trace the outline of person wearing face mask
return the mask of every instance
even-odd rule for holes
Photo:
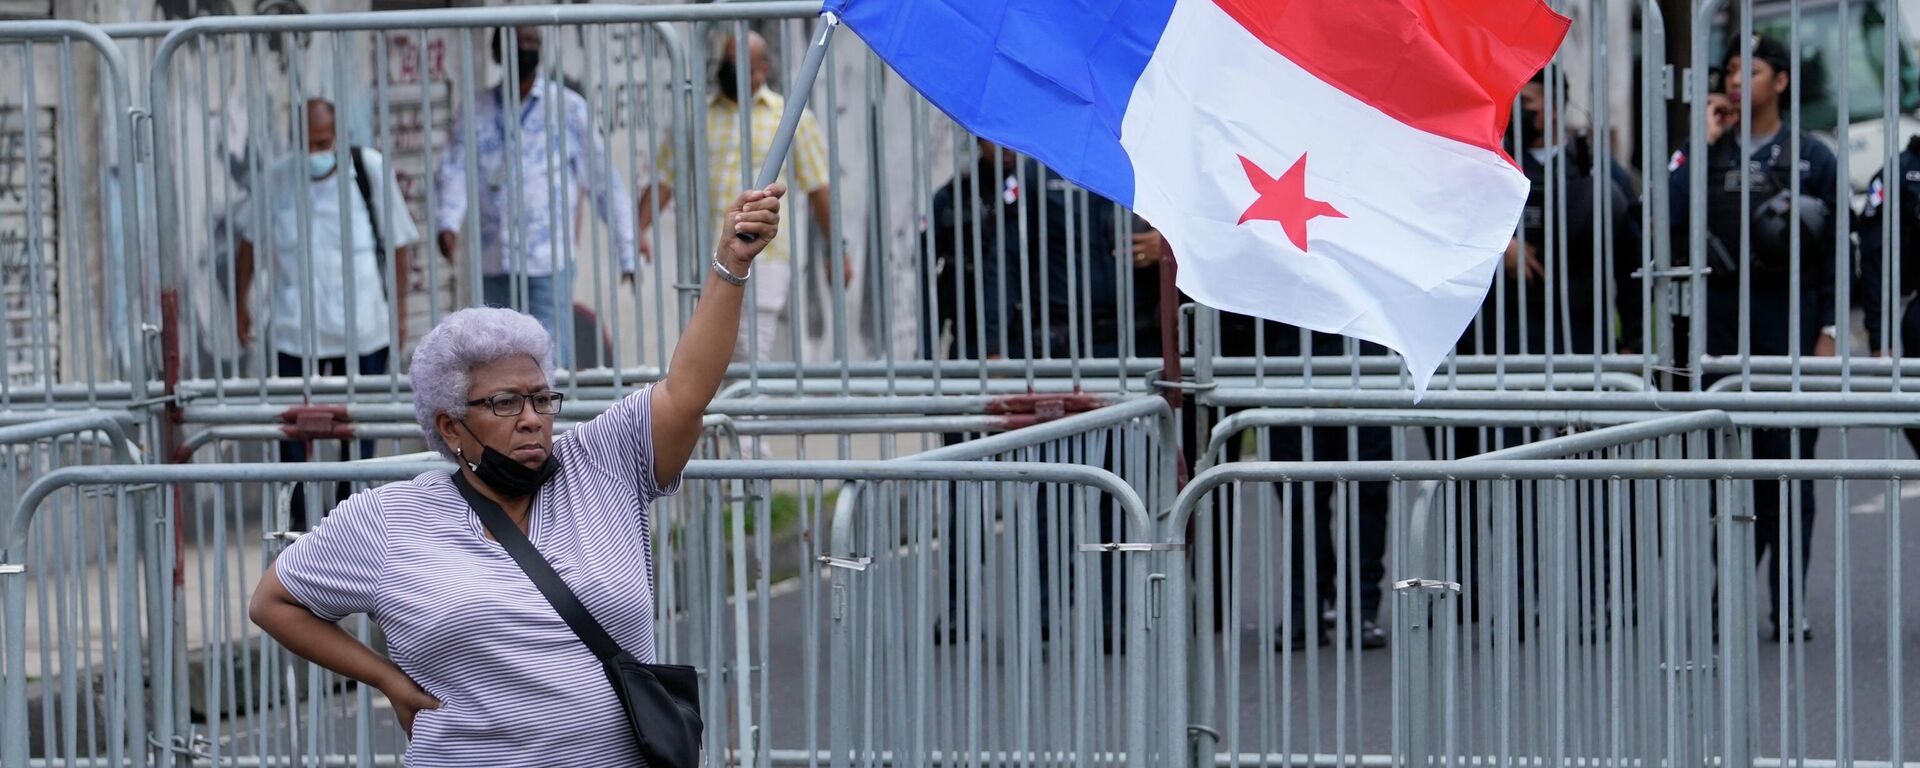
[[[306,152],[280,159],[269,165],[258,191],[237,214],[239,238],[236,251],[235,333],[243,349],[254,342],[256,328],[252,302],[258,252],[265,251],[268,273],[269,345],[279,377],[348,375],[350,362],[359,375],[386,374],[390,349],[400,341],[396,312],[410,253],[422,238],[381,153],[367,148],[348,147],[346,167],[339,167],[334,106],[318,98],[306,102]],[[286,440],[280,447],[281,461],[298,462],[309,458],[307,442]],[[292,510],[304,514],[304,486],[295,486]],[[373,440],[360,442],[362,456],[373,454]],[[344,440],[340,458],[349,458]],[[334,494],[344,499],[344,484]]]
[[[496,62],[516,70],[497,87],[483,90],[473,97],[473,147],[466,146],[468,125],[452,125],[435,177],[437,242],[444,257],[453,261],[463,238],[478,235],[482,300],[487,306],[516,308],[532,315],[560,339],[570,339],[571,290],[569,257],[589,247],[590,242],[574,242],[573,201],[586,197],[608,229],[614,256],[624,281],[632,281],[637,247],[630,194],[615,168],[583,95],[543,74],[541,29],[526,27],[495,33],[491,47]],[[477,186],[479,232],[464,232],[470,186]],[[570,347],[563,342],[558,352],[562,367],[570,363]],[[478,171],[478,179],[467,177],[470,161]],[[509,57],[502,41],[513,43]]]
[[[709,209],[715,215],[724,210],[730,190],[741,188],[744,173],[755,172],[768,153],[785,109],[785,97],[771,89],[772,63],[765,39],[751,31],[746,37],[748,70],[745,74],[752,149],[743,158],[741,128],[741,73],[736,63],[738,45],[730,36],[715,50],[718,63],[706,115]],[[792,267],[789,242],[772,243],[761,261],[762,278],[749,320],[754,332],[749,336],[744,325],[734,356],[740,362],[773,360],[780,321],[787,315]],[[811,111],[803,111],[791,145],[791,172],[796,188],[805,194],[808,209],[828,243],[833,237],[827,142]],[[649,258],[646,234],[656,212],[674,200],[673,150],[670,144],[660,150],[656,164],[663,177],[640,194],[638,212],[643,253]],[[842,263],[840,279],[851,284],[854,272],[851,256]]]
[[[1480,317],[1461,343],[1468,354],[1585,355],[1639,345],[1640,294],[1633,273],[1640,265],[1639,211],[1632,176],[1617,160],[1602,170],[1592,138],[1563,128],[1568,88],[1564,76],[1558,78],[1556,93],[1549,96],[1544,72],[1536,74],[1518,93],[1517,146],[1508,146],[1531,183],[1519,231],[1508,249],[1501,275],[1504,283],[1489,292]],[[1616,305],[1634,332],[1616,343],[1609,318]],[[1604,220],[1596,217],[1597,196],[1605,196]],[[1616,256],[1609,265],[1602,255],[1610,250]]]
[[[665,376],[555,438],[554,425],[565,398],[555,390],[552,337],[531,317],[503,308],[469,308],[449,314],[417,344],[410,365],[416,419],[427,442],[454,466],[358,493],[340,505],[317,529],[291,543],[264,572],[250,603],[250,618],[289,651],[334,672],[384,693],[409,740],[404,764],[417,767],[499,765],[633,766],[643,764],[641,746],[599,660],[510,554],[529,543],[616,645],[642,663],[655,663],[652,503],[674,493],[702,432],[702,416],[721,385],[755,259],[778,234],[783,186],[741,193],[731,204],[704,286]],[[390,656],[381,656],[337,625],[355,613],[368,615],[383,631]]]

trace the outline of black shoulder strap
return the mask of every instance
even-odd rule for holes
[[[592,616],[520,529],[507,515],[501,507],[471,486],[462,472],[455,470],[452,478],[454,484],[472,507],[488,530],[527,575],[583,643],[603,662],[622,652],[617,643]]]
[[[372,184],[363,159],[364,147],[351,147],[349,152],[353,168],[356,186],[360,194],[362,203],[368,215],[372,233],[375,255],[383,276],[386,271],[387,258],[381,224],[377,208],[373,202]]]

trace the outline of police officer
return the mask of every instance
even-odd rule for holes
[[[1521,89],[1517,99],[1516,137],[1508,135],[1509,148],[1531,183],[1519,232],[1510,244],[1497,284],[1488,293],[1479,316],[1458,345],[1461,354],[1550,355],[1557,357],[1633,350],[1640,344],[1642,301],[1633,272],[1640,267],[1639,205],[1630,173],[1615,160],[1603,172],[1590,137],[1563,130],[1568,86],[1563,72],[1553,79],[1557,87],[1549,94],[1547,72],[1542,70]],[[1526,427],[1427,429],[1428,446],[1434,458],[1459,458],[1551,437]],[[1458,560],[1468,591],[1493,588],[1499,575],[1486,571],[1488,559],[1479,555],[1480,535],[1492,527],[1485,519],[1477,519],[1471,489],[1461,487]],[[1484,595],[1463,601],[1463,618],[1476,619],[1495,598]],[[1535,573],[1517,573],[1523,612],[1532,601],[1528,586],[1539,582]],[[1569,381],[1590,363],[1567,361],[1557,364]],[[1616,303],[1622,318],[1623,335],[1616,342],[1609,316]],[[1605,205],[1596,218],[1596,199],[1604,194]]]
[[[1871,181],[1856,231],[1861,251],[1858,292],[1871,348],[1876,356],[1893,356],[1896,338],[1884,328],[1882,308],[1888,309],[1895,324],[1900,356],[1914,356],[1920,349],[1920,312],[1912,312],[1908,302],[1920,285],[1920,230],[1910,225],[1920,219],[1920,135],[1910,140],[1897,159],[1897,168],[1890,181],[1885,168]],[[1883,222],[1889,215],[1900,233],[1898,254],[1889,254],[1882,229]],[[1910,445],[1920,454],[1920,430],[1910,429],[1905,432]],[[1899,186],[1897,214],[1886,209],[1894,185]],[[1894,274],[1897,259],[1899,285],[1888,285],[1889,276]],[[1887,295],[1889,286],[1893,289],[1890,300]]]
[[[1136,219],[1138,237],[1122,248],[1115,223],[1123,213],[1112,202],[1077,187],[1035,161],[983,139],[976,139],[976,161],[936,193],[920,237],[923,281],[921,348],[927,359],[971,359],[1018,358],[1045,353],[1054,357],[1119,358],[1123,341],[1120,272],[1131,267],[1134,275],[1134,356],[1158,355],[1158,235]],[[1101,558],[1099,573],[1103,624],[1121,613],[1115,608],[1124,597],[1113,558]],[[1048,593],[1051,524],[1038,527],[1040,592]],[[964,560],[958,546],[947,547],[950,602],[959,595]],[[1100,540],[1114,541],[1112,501],[1102,497],[1097,517]],[[945,642],[961,640],[959,604],[949,603],[949,621],[935,639]],[[958,524],[981,525],[981,518],[955,514],[948,523],[948,542],[960,542]],[[1087,456],[1086,461],[1118,469],[1120,446],[1110,443],[1103,456]],[[1107,651],[1120,649],[1120,627],[1112,624],[1101,631]],[[1041,638],[1048,638],[1054,623],[1044,600],[1039,609]],[[1036,500],[1037,519],[1049,520],[1049,497],[1043,493]],[[942,437],[948,446],[976,436],[949,433]]]
[[[1111,201],[1080,188],[1036,161],[979,139],[977,166],[936,192],[920,242],[934,289],[923,301],[922,352],[932,359],[944,334],[953,340],[947,358],[1022,357],[1031,349],[1053,357],[1118,358],[1125,340],[1123,302],[1132,302],[1133,356],[1158,356],[1158,234],[1134,216],[1134,241],[1123,246],[1115,226],[1122,213]],[[1131,296],[1123,295],[1122,270],[1130,270]]]
[[[1289,616],[1275,627],[1274,644],[1278,652],[1337,643],[1375,650],[1390,645],[1389,634],[1378,623],[1389,533],[1390,485],[1384,482],[1312,483],[1309,497],[1302,483],[1287,483],[1276,490],[1287,495],[1291,585],[1283,599]],[[1237,314],[1218,312],[1215,354],[1222,357],[1298,358],[1305,353],[1321,357],[1390,354],[1384,347]],[[1393,459],[1391,430],[1383,427],[1291,427],[1266,430],[1259,445],[1268,451],[1262,458],[1275,461],[1385,461]],[[1185,460],[1193,467],[1210,436],[1196,418],[1202,406],[1189,396],[1182,405]],[[1225,551],[1241,520],[1221,507],[1215,509],[1214,551]],[[1239,461],[1244,454],[1240,441],[1228,441],[1221,462]],[[1315,374],[1336,387],[1346,369],[1320,367]],[[1217,631],[1224,612],[1224,588],[1214,594]],[[1229,584],[1227,572],[1213,573],[1216,584]],[[1348,620],[1338,621],[1343,593]],[[1216,417],[1225,419],[1238,409],[1219,409]],[[1348,489],[1342,504],[1336,502],[1335,490]],[[1311,573],[1307,546],[1313,547]]]
[[[1785,46],[1767,37],[1754,38],[1751,61],[1744,61],[1737,45],[1724,59],[1725,106],[1710,116],[1708,128],[1707,185],[1707,305],[1705,350],[1710,356],[1739,354],[1741,302],[1748,301],[1750,351],[1756,356],[1831,355],[1834,349],[1835,243],[1838,172],[1835,156],[1821,140],[1802,132],[1798,167],[1794,169],[1782,112],[1790,86],[1791,55]],[[1804,578],[1816,511],[1812,484],[1799,484],[1798,543],[1792,547],[1778,537],[1783,506],[1778,483],[1754,483],[1756,560],[1767,561],[1768,585],[1778,584],[1779,560],[1789,548],[1801,554],[1796,567],[1786,569],[1795,580]],[[1675,242],[1687,242],[1689,158],[1678,152],[1670,166]],[[1794,430],[1754,430],[1752,444],[1754,459],[1793,457]],[[1792,293],[1790,280],[1794,266],[1789,243],[1794,227],[1800,228],[1800,293]],[[1813,458],[1817,431],[1799,433],[1798,457]],[[1771,594],[1774,639],[1782,637],[1778,594]],[[1744,131],[1738,123],[1741,101],[1750,102],[1752,124]],[[1687,349],[1688,327],[1675,327],[1676,349]],[[1742,222],[1749,226],[1748,259],[1740,256]],[[1797,172],[1801,195],[1793,201],[1790,183]],[[1803,621],[1798,632],[1786,635],[1811,638],[1811,629]],[[1741,197],[1743,167],[1750,182],[1745,200]],[[1799,328],[1791,326],[1791,308],[1798,304]],[[1742,297],[1742,270],[1752,293]],[[1751,142],[1743,153],[1742,133],[1751,133]],[[1798,349],[1791,347],[1797,329]]]
[[[1126,212],[1107,199],[1081,188],[1029,158],[1022,177],[1032,192],[1024,196],[1027,263],[1032,267],[1025,276],[1011,271],[1001,276],[1010,293],[1019,294],[1021,285],[1037,310],[1030,313],[1036,338],[1051,358],[1121,358],[1129,327],[1134,341],[1127,353],[1136,356],[1158,356],[1158,257],[1154,249],[1140,246],[1150,226],[1136,216],[1131,220],[1137,239],[1128,244],[1116,227]],[[1131,303],[1131,323],[1122,308]],[[1131,282],[1131,296],[1126,294],[1124,280]]]
[[[1008,324],[1009,300],[998,275],[1017,253],[1008,243],[1019,232],[1015,206],[1019,202],[1018,155],[983,139],[976,139],[976,162],[935,193],[917,243],[920,247],[924,279],[915,289],[921,296],[921,352],[926,359],[979,359],[1024,356],[1023,333]]]
[[[1639,267],[1638,205],[1631,176],[1616,160],[1602,173],[1592,142],[1587,135],[1572,135],[1555,143],[1549,127],[1562,122],[1567,88],[1563,75],[1550,104],[1544,70],[1523,87],[1519,95],[1518,146],[1514,156],[1531,182],[1520,233],[1509,247],[1500,285],[1489,292],[1480,319],[1463,344],[1484,355],[1497,352],[1551,355],[1606,353],[1616,348],[1607,314],[1610,308],[1607,273],[1612,271],[1621,312],[1633,333],[1623,336],[1619,346],[1631,348],[1639,343],[1640,296],[1631,273]],[[1604,228],[1596,220],[1596,195],[1605,195]],[[1609,242],[1616,256],[1609,265],[1602,257]],[[1596,229],[1603,241],[1596,249]],[[1495,323],[1505,318],[1504,331]]]
[[[1291,620],[1275,628],[1275,648],[1280,651],[1333,642],[1365,649],[1380,649],[1390,644],[1387,632],[1378,624],[1385,574],[1385,558],[1389,535],[1390,485],[1383,482],[1331,483],[1284,483],[1280,491],[1291,496],[1290,530],[1292,587],[1287,597]],[[1387,461],[1392,459],[1392,431],[1383,427],[1275,428],[1268,437],[1272,461]],[[1296,356],[1305,351],[1315,356],[1386,355],[1390,351],[1376,344],[1351,341],[1333,334],[1304,332],[1296,327],[1274,323],[1258,323],[1268,328],[1267,355]],[[1337,503],[1334,492],[1339,486],[1348,489],[1344,503]],[[1337,612],[1343,602],[1348,613],[1343,623]],[[1313,545],[1312,573],[1306,546]],[[1320,374],[1338,379],[1337,371]],[[1311,485],[1312,497],[1302,492]]]

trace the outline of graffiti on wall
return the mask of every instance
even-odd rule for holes
[[[240,4],[232,0],[155,0],[154,10],[157,20],[183,20],[209,16],[240,15]],[[249,13],[256,15],[294,15],[307,13],[305,5],[297,0],[257,0],[250,4]]]
[[[58,364],[58,310],[60,297],[57,283],[59,242],[58,143],[55,139],[56,111],[51,105],[36,109],[35,124],[29,127],[24,110],[17,105],[0,104],[0,306],[4,311],[4,324],[0,329],[5,348],[0,360],[8,386],[20,386],[52,380]]]

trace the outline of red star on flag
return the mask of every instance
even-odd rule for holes
[[[1238,223],[1243,225],[1250,221],[1267,220],[1279,223],[1294,246],[1304,252],[1308,249],[1307,223],[1317,217],[1346,218],[1345,214],[1325,202],[1307,197],[1305,186],[1307,157],[1303,154],[1288,170],[1277,179],[1271,177],[1255,163],[1243,155],[1237,155],[1250,182],[1259,196],[1243,214]]]

